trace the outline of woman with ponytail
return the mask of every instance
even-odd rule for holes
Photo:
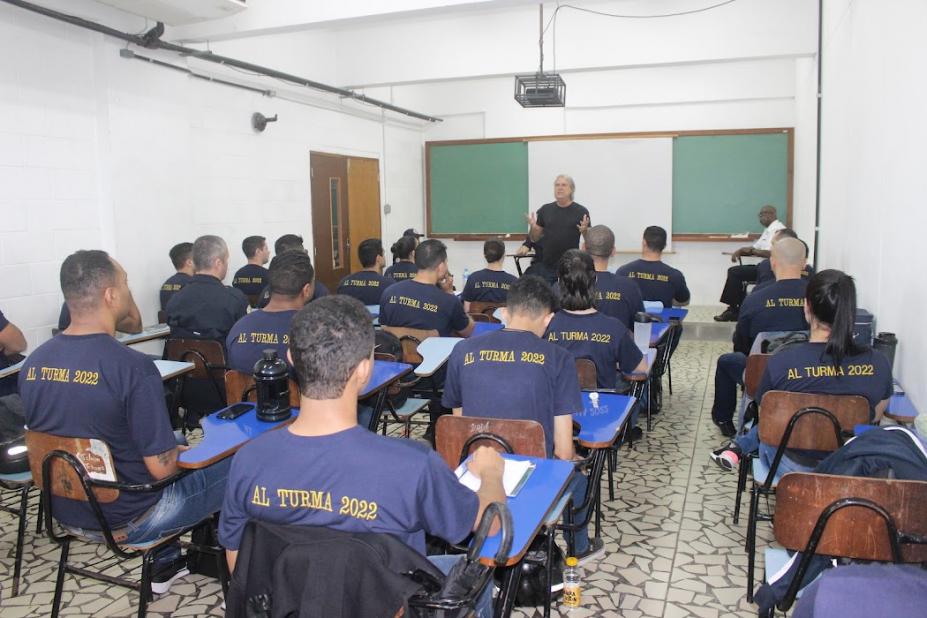
[[[854,341],[853,334],[856,311],[856,290],[852,277],[838,270],[823,270],[812,277],[807,287],[804,311],[810,330],[809,342],[785,347],[770,357],[754,398],[759,403],[765,393],[771,390],[841,395],[857,395],[865,397],[870,405],[870,420],[875,424],[881,419],[893,391],[891,369],[888,361],[882,354]],[[713,452],[711,458],[725,470],[735,470],[742,455],[759,450],[761,459],[768,465],[775,455],[776,448],[759,442],[758,426],[754,425],[750,432],[738,438],[728,446]],[[813,457],[803,453],[790,458],[787,454],[781,461],[778,472],[809,471],[817,464]]]
[[[416,237],[409,235],[404,235],[392,245],[391,250],[393,257],[393,264],[384,272],[384,276],[398,282],[413,278],[418,270],[414,262],[414,256],[417,243]]]

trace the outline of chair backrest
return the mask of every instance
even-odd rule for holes
[[[502,452],[508,451],[497,439],[507,444],[514,454],[546,458],[546,442],[543,428],[537,421],[444,415],[439,418],[436,425],[436,449],[451,469],[455,469],[466,455],[482,445],[488,445]],[[468,440],[477,435],[486,436],[472,441],[464,454],[463,449]]]
[[[167,322],[167,315],[166,311],[162,310],[159,310],[157,314],[158,323],[161,324],[166,324]]]
[[[250,307],[255,308],[257,307],[261,299],[261,293],[256,294],[250,294],[246,295]]]
[[[499,323],[499,320],[493,317],[493,313],[499,308],[507,306],[505,303],[500,303],[477,301],[471,301],[469,305],[469,311],[473,314],[483,314],[489,317],[493,323]]]
[[[468,314],[471,319],[475,322],[494,323],[498,323],[498,320],[496,320],[491,316],[487,315],[483,313],[476,313],[471,311]]]
[[[744,391],[750,398],[754,397],[761,378],[768,362],[770,354],[752,354],[747,357],[747,361],[744,378]]]
[[[853,395],[828,395],[779,391],[769,391],[764,395],[760,405],[759,435],[760,441],[771,446],[778,447],[793,416],[803,410],[820,408],[830,413],[838,421],[841,433],[852,434],[855,425],[869,423],[869,403],[864,397]],[[838,449],[842,444],[829,417],[820,413],[803,414],[796,422],[788,441],[788,448],[824,451],[832,451]]]
[[[597,387],[597,372],[595,364],[592,360],[583,358],[576,358],[575,363],[576,369],[579,382],[580,388],[586,390],[595,390]]]
[[[222,380],[225,370],[226,360],[224,348],[218,341],[202,339],[170,338],[165,342],[164,355],[166,360],[189,362],[194,363],[194,369],[189,375],[193,378]]]
[[[840,476],[811,473],[791,473],[783,476],[777,487],[774,523],[774,538],[787,549],[805,551],[819,521],[824,528],[814,552],[818,554],[864,560],[893,561],[891,544],[885,519],[873,509],[857,504],[863,500],[880,507],[889,516],[898,532],[927,538],[927,482]],[[900,556],[903,562],[927,562],[927,545],[900,543]],[[825,519],[821,516],[840,500],[845,505]]]
[[[256,401],[256,395],[255,382],[253,376],[236,370],[228,370],[225,374],[225,386],[227,402],[231,405],[232,403],[244,401]],[[294,380],[289,379],[289,388],[290,406],[297,408],[300,406],[300,395],[299,388]]]
[[[114,462],[108,445],[101,440],[85,438],[62,437],[35,431],[27,430],[25,436],[31,473],[34,483],[40,490],[44,488],[47,480],[43,474],[43,463],[48,455],[56,451],[62,451],[74,456],[92,478],[102,479],[106,476],[111,476],[110,480],[116,481]],[[89,501],[80,478],[73,468],[61,459],[55,458],[50,463],[50,478],[52,495],[85,502]],[[112,503],[120,496],[118,489],[95,487],[93,490],[99,503]]]
[[[417,350],[418,344],[430,337],[435,337],[439,336],[438,331],[433,329],[428,330],[404,327],[382,326],[383,330],[397,337],[402,345],[404,362],[416,365],[420,364],[423,359]]]

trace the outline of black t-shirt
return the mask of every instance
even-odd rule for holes
[[[585,358],[593,361],[597,368],[597,388],[616,389],[618,371],[632,372],[642,360],[642,353],[635,343],[631,334],[618,320],[598,312],[586,314],[576,314],[561,310],[555,314],[548,327],[546,335],[547,340],[570,351],[575,358]]]
[[[153,481],[142,459],[169,451],[176,445],[165,402],[161,377],[152,360],[145,355],[118,342],[111,336],[102,333],[77,336],[60,334],[41,345],[27,358],[19,377],[19,390],[23,399],[26,421],[30,429],[59,436],[100,439],[110,447],[118,480],[130,483],[149,483]],[[108,522],[114,527],[120,527],[144,513],[159,500],[160,492],[140,493],[121,492],[117,501],[100,505]],[[55,498],[55,516],[68,525],[91,529],[99,528],[87,502]]]
[[[213,339],[225,344],[225,340],[233,325],[247,313],[248,302],[242,291],[224,285],[221,281],[210,275],[196,274],[192,281],[173,296],[166,308],[168,324],[171,328],[171,338]]]
[[[504,329],[462,341],[454,349],[449,359],[442,403],[447,408],[462,407],[463,416],[535,420],[544,427],[547,454],[552,457],[554,450],[554,417],[581,412],[583,408],[578,380],[573,357],[566,351],[526,331]]]
[[[868,348],[853,356],[845,357],[840,365],[835,368],[831,357],[825,353],[826,344],[807,342],[786,347],[770,356],[756,393],[755,400],[759,402],[765,393],[771,390],[841,395],[859,395],[865,397],[870,405],[870,418],[874,417],[874,408],[880,402],[891,397],[893,390],[891,369],[885,355]]]
[[[391,285],[383,295],[380,302],[379,323],[384,326],[405,327],[427,330],[436,329],[441,336],[450,336],[456,331],[462,331],[468,326],[469,320],[458,298],[441,290],[437,287],[412,280],[408,280]]]
[[[159,295],[160,303],[160,307],[162,311],[166,310],[167,305],[173,295],[193,280],[192,276],[182,272],[177,272],[166,280],[161,287]]]
[[[417,272],[417,267],[413,262],[399,261],[388,267],[384,273],[385,277],[392,279],[397,282],[413,278]]]
[[[336,293],[342,295],[347,295],[357,299],[366,305],[378,305],[384,290],[396,281],[372,271],[359,271],[344,278],[340,283]]]
[[[487,268],[471,274],[468,279],[461,295],[461,299],[467,302],[477,301],[482,302],[505,303],[510,286],[518,279],[507,272],[491,270]]]
[[[246,264],[234,274],[232,285],[236,288],[243,292],[246,296],[259,295],[265,286],[269,283],[268,279],[269,271],[262,266],[255,264]]]
[[[733,338],[734,351],[749,354],[754,338],[761,332],[807,330],[808,326],[804,316],[804,302],[807,283],[806,279],[787,279],[769,285],[747,297],[741,307]]]
[[[679,303],[687,303],[690,298],[690,292],[687,287],[684,275],[678,270],[660,261],[651,261],[639,259],[617,268],[616,274],[630,278],[636,282],[645,301],[658,301],[663,303],[664,307],[672,307],[674,300]]]
[[[589,211],[583,206],[575,202],[565,207],[561,207],[555,201],[541,206],[537,213],[537,224],[544,229],[542,240],[544,244],[542,259],[543,264],[551,269],[555,269],[557,264],[565,252],[570,249],[575,249],[579,247],[580,233],[578,227],[584,217],[589,216]]]

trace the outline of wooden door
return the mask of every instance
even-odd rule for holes
[[[348,196],[349,190],[347,176],[347,159],[343,157],[312,152],[310,156],[310,161],[313,239],[313,263],[317,280],[323,282],[333,293],[341,279],[351,273]]]
[[[357,249],[362,241],[371,238],[381,238],[381,232],[379,178],[379,161],[376,159],[349,157],[347,166],[349,203],[349,227],[351,272],[356,272],[362,268],[357,253]]]

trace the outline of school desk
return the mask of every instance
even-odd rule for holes
[[[503,329],[505,327],[502,323],[479,322],[475,322],[473,332],[471,336],[477,336]]]
[[[375,432],[378,426],[380,417],[385,406],[389,386],[412,371],[412,366],[408,364],[390,361],[375,360],[373,370],[367,385],[359,395],[359,400],[377,395],[373,407],[373,412],[368,429]]]
[[[642,399],[646,392],[649,396],[651,374],[656,358],[657,350],[651,347],[644,356],[647,366],[645,372],[634,372],[628,373],[622,372],[623,377],[628,381],[632,383],[632,388],[629,394],[638,399]],[[647,400],[647,427],[648,433],[652,428],[651,399],[648,395]]]
[[[449,357],[454,347],[464,339],[457,337],[430,337],[418,344],[417,350],[419,354],[423,359],[422,363],[415,369],[415,374],[420,377],[427,377],[432,375],[442,367]]]
[[[196,469],[205,467],[233,454],[240,448],[250,441],[269,431],[281,428],[290,423],[295,417],[298,410],[293,408],[289,419],[276,422],[264,422],[257,419],[254,403],[246,403],[251,409],[233,420],[219,420],[218,416],[225,408],[200,419],[204,437],[200,443],[186,451],[182,451],[178,457],[178,467],[188,469]]]
[[[26,359],[4,368],[0,370],[0,379],[19,373]]]
[[[895,391],[890,400],[885,416],[903,425],[909,425],[913,423],[918,412],[909,396],[903,390],[897,380],[894,381]]]
[[[163,382],[169,380],[193,371],[195,367],[194,363],[190,362],[175,361],[167,360],[157,359],[153,361],[158,369]]]
[[[157,324],[155,325],[145,326],[141,332],[133,334],[117,332],[115,336],[116,340],[126,345],[131,345],[156,339],[169,337],[170,331],[170,327],[165,324]]]

